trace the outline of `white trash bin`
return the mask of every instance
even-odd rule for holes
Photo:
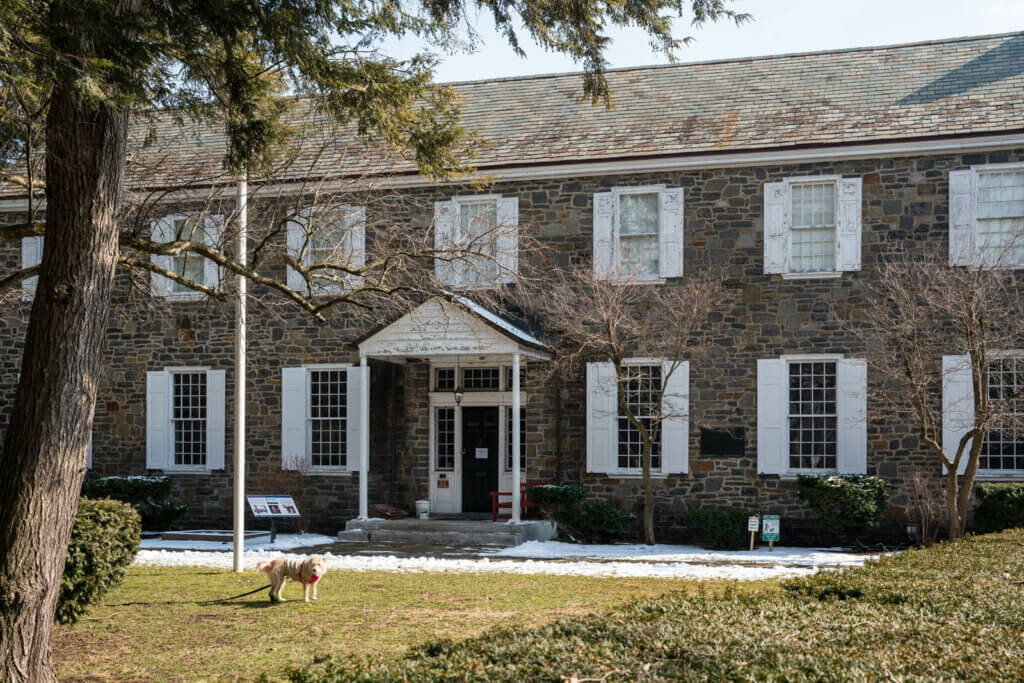
[[[415,505],[417,518],[425,520],[429,519],[430,507],[430,500],[416,500]]]

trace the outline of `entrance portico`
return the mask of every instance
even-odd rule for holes
[[[522,453],[523,411],[527,398],[521,388],[521,370],[526,359],[547,361],[551,358],[549,347],[521,325],[500,316],[463,296],[430,299],[409,313],[358,342],[361,367],[367,368],[369,359],[400,363],[414,361],[430,363],[430,392],[421,399],[430,406],[429,487],[432,510],[443,513],[459,513],[479,509],[492,490],[506,490],[512,493],[512,520],[519,522],[521,506],[520,493],[523,475],[521,458],[513,455]],[[361,467],[359,495],[359,518],[368,518],[369,426],[369,391],[368,372],[362,372],[359,418],[362,424],[359,456]]]

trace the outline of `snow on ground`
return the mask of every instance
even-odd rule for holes
[[[814,548],[776,547],[770,552],[767,546],[757,548],[753,551],[713,551],[694,546],[625,544],[591,545],[574,544],[555,541],[529,541],[515,547],[505,548],[490,554],[495,557],[512,558],[553,559],[579,558],[588,559],[614,559],[624,561],[707,563],[733,562],[781,564],[818,567],[827,566],[860,566],[870,556],[845,552],[837,548]]]
[[[499,573],[625,577],[758,580],[811,574],[824,567],[857,566],[870,556],[841,552],[830,549],[813,549],[778,547],[770,554],[766,547],[750,552],[711,551],[692,546],[618,544],[614,545],[579,545],[548,541],[532,541],[513,548],[479,551],[476,557],[450,557],[427,554],[411,556],[381,548],[325,553],[330,569],[354,571],[486,573]],[[135,564],[165,566],[203,566],[230,569],[232,564],[231,544],[211,541],[177,541],[145,540]],[[258,562],[279,556],[285,551],[337,542],[330,536],[280,534],[272,547],[266,537],[247,541],[243,562],[246,569],[255,569]]]

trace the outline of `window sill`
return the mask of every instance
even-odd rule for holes
[[[1024,481],[1024,471],[979,471],[976,475],[976,481],[991,482],[999,482],[1003,481],[1010,482],[1019,482]]]
[[[214,471],[205,466],[199,467],[169,466],[171,467],[166,467],[160,470],[166,474],[193,474],[206,475]]]
[[[782,279],[787,280],[812,279],[836,279],[842,277],[843,273],[842,271],[836,271],[832,272],[797,273],[782,273]]]
[[[207,298],[206,295],[200,292],[190,293],[172,294],[159,295],[159,298],[171,302],[179,301],[182,302],[188,302],[201,301]]]
[[[311,468],[305,473],[309,476],[347,477],[349,477],[353,474],[352,470],[345,469],[325,468]]]
[[[641,480],[643,477],[642,473],[631,473],[613,472],[609,473],[597,472],[589,472],[587,473],[608,478],[628,480]],[[652,472],[651,475],[651,479],[665,479],[671,476],[681,476],[687,473],[683,473],[671,475],[666,473]]]

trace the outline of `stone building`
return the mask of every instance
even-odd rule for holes
[[[613,275],[627,264],[657,287],[672,287],[702,267],[720,266],[730,279],[730,295],[713,318],[714,346],[675,380],[692,416],[664,429],[655,481],[658,529],[666,541],[681,531],[682,512],[693,506],[735,506],[800,520],[810,515],[794,494],[797,473],[867,473],[890,479],[898,508],[908,475],[918,469],[938,481],[942,469],[918,442],[914,427],[867,401],[872,375],[855,340],[839,324],[864,306],[867,283],[884,254],[897,250],[948,255],[954,265],[1024,233],[1024,33],[894,46],[610,71],[614,110],[579,102],[579,74],[527,77],[454,84],[464,104],[465,125],[482,136],[473,162],[488,184],[428,182],[410,164],[343,135],[320,137],[309,147],[332,152],[303,156],[279,183],[273,199],[252,207],[289,226],[304,214],[303,179],[378,178],[388,197],[347,202],[352,258],[362,258],[374,240],[371,226],[384,221],[461,240],[478,220],[515,228],[495,244],[502,282],[529,253],[519,253],[518,235],[529,235],[555,252],[550,267],[591,262]],[[371,321],[340,312],[321,325],[296,308],[256,308],[251,315],[247,412],[247,486],[250,493],[296,493],[313,527],[333,531],[377,502],[406,507],[425,497],[439,513],[490,512],[492,490],[510,491],[517,466],[522,481],[573,482],[632,510],[642,503],[634,436],[619,426],[606,384],[607,365],[596,361],[583,376],[557,379],[542,370],[552,354],[545,334],[467,297],[482,283],[446,263],[437,264],[451,297],[429,299],[405,315]],[[210,302],[155,276],[145,297],[123,275],[107,338],[105,370],[95,417],[90,476],[168,474],[192,524],[226,525],[230,522],[234,324],[230,305]],[[162,158],[128,180],[137,193],[167,194],[151,227],[158,237],[196,210],[187,189],[217,175],[224,141],[209,131],[179,130],[162,123]],[[0,371],[6,387],[16,380],[31,283],[19,312],[5,317]],[[984,460],[982,478],[1024,480],[1024,434]],[[38,240],[26,239],[20,254],[6,253],[8,271],[39,259]],[[209,264],[167,263],[216,283],[219,270]],[[9,194],[0,203],[10,220],[24,212],[24,200]],[[287,250],[290,228],[280,230],[275,248]],[[642,361],[656,379],[661,359]],[[512,457],[515,432],[520,432],[520,458]]]

